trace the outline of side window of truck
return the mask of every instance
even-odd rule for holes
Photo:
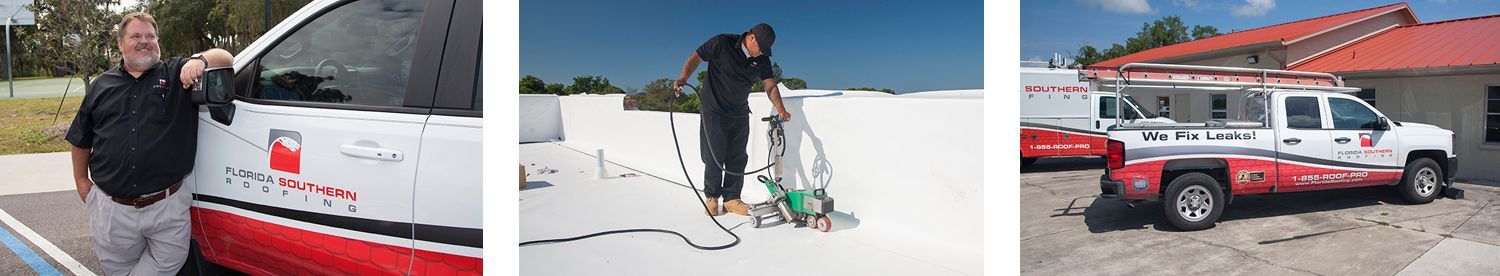
[[[1117,117],[1117,113],[1116,102],[1115,97],[1098,97],[1099,104],[1097,106],[1099,107],[1098,114],[1098,118],[1103,119],[1111,119]]]
[[[1330,109],[1335,129],[1374,129],[1378,122],[1376,113],[1357,101],[1341,98],[1335,98],[1329,97],[1329,103]]]
[[[1285,100],[1285,110],[1287,117],[1288,128],[1322,129],[1321,120],[1321,112],[1317,97],[1287,97]]]
[[[405,97],[405,90],[425,3],[421,0],[363,0],[340,6],[319,16],[288,35],[259,57],[256,80],[249,97],[259,99],[306,102],[336,103],[385,107],[402,107]]]

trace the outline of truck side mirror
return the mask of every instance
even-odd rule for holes
[[[233,99],[235,94],[232,83],[233,79],[233,67],[215,67],[205,69],[198,84],[194,86],[190,92],[192,100],[195,104],[205,105],[209,107],[221,107],[229,104]]]
[[[1385,117],[1379,117],[1377,120],[1374,130],[1383,131],[1390,130],[1390,124],[1389,120]]]

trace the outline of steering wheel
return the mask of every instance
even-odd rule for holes
[[[333,66],[336,70],[331,73],[326,75],[325,78],[330,81],[334,79],[339,73],[347,71],[347,67],[340,62],[336,61],[332,59],[324,59],[320,61],[315,69],[315,75],[324,73],[324,68],[328,66]]]

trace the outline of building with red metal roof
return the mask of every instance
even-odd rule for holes
[[[1387,73],[1409,75],[1452,74],[1456,70],[1483,71],[1484,67],[1500,65],[1500,30],[1500,14],[1494,15],[1400,26],[1369,36],[1342,47],[1338,47],[1300,63],[1293,64],[1288,69],[1302,71],[1333,72],[1356,76],[1395,70],[1400,71]],[[1452,68],[1448,67],[1470,67],[1466,68]]]
[[[1455,131],[1455,152],[1464,159],[1458,171],[1460,179],[1500,181],[1500,171],[1488,167],[1500,162],[1500,14],[1434,22],[1422,23],[1405,2],[1274,25],[1150,49],[1090,65],[1094,67],[1112,67],[1139,62],[1295,70],[1333,73],[1343,78],[1346,86],[1362,88],[1357,95],[1395,121],[1426,123]],[[1144,89],[1130,93],[1142,102],[1142,107],[1171,112],[1173,119],[1180,122],[1206,121],[1212,119],[1234,119],[1228,107],[1241,105],[1239,94],[1174,94]]]
[[[1096,63],[1091,66],[1113,67],[1134,62],[1196,64],[1215,60],[1220,57],[1262,53],[1271,59],[1264,63],[1258,62],[1246,67],[1282,69],[1287,62],[1301,60],[1331,47],[1359,38],[1350,34],[1367,34],[1373,31],[1389,27],[1420,22],[1406,2],[1394,4],[1246,30],[1151,49]],[[1224,66],[1226,64],[1199,64],[1204,65]]]

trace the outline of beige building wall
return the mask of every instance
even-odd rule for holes
[[[1236,54],[1228,54],[1210,58],[1181,61],[1174,61],[1169,63],[1178,64],[1231,67],[1251,68],[1266,69],[1275,69],[1279,70],[1284,69],[1287,50],[1283,49],[1276,49],[1272,50],[1255,52],[1248,52]],[[1258,62],[1255,64],[1249,64],[1246,58],[1253,55],[1258,56]]]
[[[1455,151],[1460,160],[1458,178],[1500,181],[1500,150],[1500,143],[1483,143],[1484,137],[1487,86],[1500,86],[1500,73],[1494,74],[1346,79],[1346,86],[1376,89],[1376,108],[1394,120],[1429,124],[1453,131],[1458,135]]]

